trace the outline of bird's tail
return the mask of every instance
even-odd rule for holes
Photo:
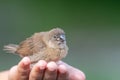
[[[18,45],[12,44],[8,44],[10,45],[5,45],[3,50],[4,50],[8,53],[14,53],[15,54],[18,48]]]

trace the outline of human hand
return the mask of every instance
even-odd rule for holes
[[[30,69],[30,59],[27,57],[23,58],[18,64],[18,65],[11,68],[8,75],[8,80],[85,80],[85,76],[83,72],[65,63],[61,61],[57,62],[59,63],[51,62],[47,63],[46,61],[42,60],[39,61],[39,62],[34,65],[32,69]]]

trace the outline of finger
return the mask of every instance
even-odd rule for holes
[[[72,69],[69,71],[69,79],[72,80],[76,80],[74,79],[79,80],[86,80],[85,74],[81,71],[77,69],[73,68],[74,69],[70,68]],[[71,74],[71,72],[72,72],[72,73]]]
[[[86,80],[86,77],[84,73],[80,70],[78,70],[78,69],[71,66],[61,61],[60,61],[56,64],[61,65],[65,65],[67,69],[68,73],[68,76],[69,80]]]
[[[1,71],[0,74],[0,80],[8,80],[8,75],[9,71],[8,71],[4,70],[6,71]]]
[[[47,68],[44,75],[44,79],[42,80],[56,80],[57,74],[57,64],[54,62],[50,62],[47,64]]]
[[[29,73],[29,70],[26,70],[27,68],[30,69],[28,68],[30,63],[30,62],[29,58],[23,58],[19,63],[19,64],[11,68],[8,75],[8,80],[24,80],[27,79],[25,77],[29,77],[25,74],[27,74]],[[25,78],[25,79],[22,78],[24,77]],[[23,74],[24,74],[24,75],[23,76]]]
[[[11,68],[8,75],[8,80],[18,80],[18,77],[17,66],[15,66]]]
[[[20,62],[18,65],[17,72],[18,70],[18,77],[19,79],[17,80],[27,80],[29,76],[28,77],[30,70],[30,59],[28,57],[24,57]]]
[[[44,73],[47,63],[43,60],[41,60],[36,64],[35,65],[33,68],[30,73],[29,80],[42,80]]]
[[[58,76],[57,80],[68,80],[68,75],[67,68],[63,65],[59,65],[58,70]]]

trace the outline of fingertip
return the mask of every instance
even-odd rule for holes
[[[67,68],[63,65],[59,65],[58,69],[61,74],[62,72],[62,74],[67,72]]]
[[[86,77],[84,72],[80,70],[79,70],[77,74],[78,74],[79,78],[81,78],[81,80],[86,80]],[[76,70],[77,70],[77,69],[76,68]],[[76,75],[76,77],[77,77],[77,76]]]
[[[40,60],[37,64],[41,70],[44,70],[46,68],[47,62],[44,60]]]
[[[84,74],[81,70],[81,75],[83,80],[86,80],[85,72]]]
[[[68,80],[69,79],[68,75],[69,76],[67,69],[67,67],[63,65],[59,65],[58,70],[59,74],[58,72],[58,80]]]
[[[52,61],[53,62],[50,62],[47,64],[44,76],[44,79],[42,80],[56,80],[57,76],[57,69],[58,67],[56,63]]]
[[[84,77],[80,75],[76,74],[77,75],[71,75],[70,78],[72,80],[76,79],[77,80],[85,80],[85,77]]]
[[[81,71],[80,72],[73,74],[70,75],[70,78],[73,80],[75,79],[80,80],[86,80],[86,78],[85,74]]]
[[[42,60],[41,60],[37,62],[33,67],[30,73],[30,80],[42,80],[44,73],[47,63],[46,61]]]
[[[22,60],[23,64],[25,65],[29,65],[30,63],[30,59],[28,57],[24,57]]]
[[[47,65],[47,69],[50,71],[55,71],[57,68],[57,64],[54,62],[49,62]]]
[[[29,69],[30,67],[30,59],[28,57],[24,57],[18,64],[18,70],[25,69]]]

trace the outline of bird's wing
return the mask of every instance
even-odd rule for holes
[[[24,41],[20,43],[19,47],[16,52],[22,56],[26,56],[30,55],[35,54],[43,50],[45,47],[46,46],[44,42],[43,43],[42,35],[39,34],[41,33],[35,33],[32,37],[28,38]]]

